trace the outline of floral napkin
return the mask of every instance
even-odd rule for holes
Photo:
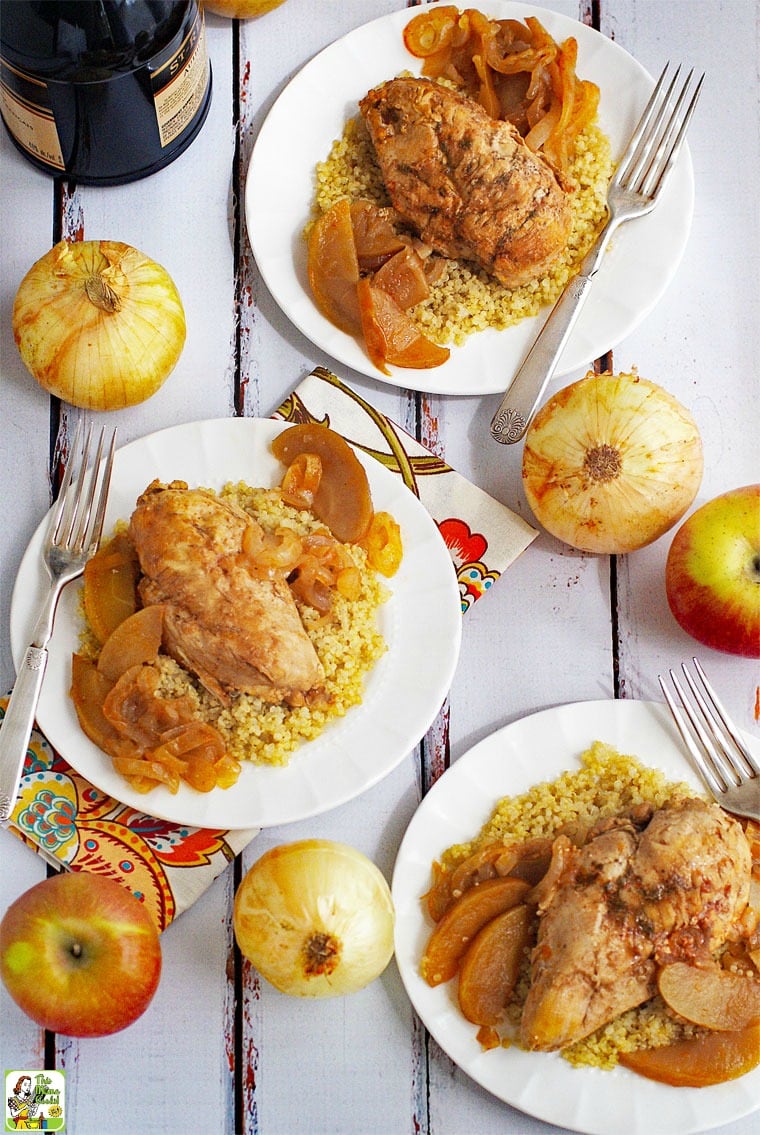
[[[37,729],[30,739],[19,796],[8,830],[54,866],[109,875],[126,885],[150,910],[161,931],[192,904],[257,834],[258,828],[232,831],[191,827],[157,819],[103,794],[69,766]],[[536,531],[498,502],[466,480],[324,368],[316,368],[272,416],[292,422],[322,421],[399,475],[431,513],[456,564],[463,613],[492,586],[504,569],[535,539]],[[0,723],[8,700],[0,698]]]
[[[293,423],[316,421],[329,426],[399,476],[427,509],[436,523],[456,566],[463,613],[494,584],[501,574],[536,537],[537,532],[503,505],[459,474],[323,367],[317,367],[288,398],[273,416]]]

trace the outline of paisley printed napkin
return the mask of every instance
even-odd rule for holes
[[[85,870],[114,877],[145,903],[161,931],[194,902],[257,834],[258,829],[232,831],[189,827],[157,819],[102,793],[70,767],[38,730],[34,730],[28,748],[19,797],[8,830],[54,866],[72,870]],[[399,475],[432,514],[456,565],[463,613],[491,587],[504,569],[533,541],[537,532],[499,503],[465,479],[324,368],[316,368],[272,416],[292,422],[322,421]],[[0,698],[0,723],[8,700]]]
[[[503,505],[462,476],[362,398],[327,369],[318,366],[272,416],[294,423],[316,421],[329,426],[398,475],[427,509],[436,523],[456,566],[463,613],[492,586],[501,574],[536,537],[537,532]]]

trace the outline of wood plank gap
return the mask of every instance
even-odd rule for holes
[[[242,302],[241,257],[243,242],[243,217],[241,160],[240,67],[240,23],[236,18],[232,23],[232,82],[231,87],[232,109],[232,120],[234,135],[234,150],[232,176],[234,231],[233,239],[235,272],[234,276],[235,344],[233,403],[235,417],[245,416],[245,392],[249,376],[242,374]]]
[[[611,637],[613,695],[614,699],[620,699],[623,695],[620,676],[620,631],[618,561],[616,556],[612,555],[609,559],[610,632]],[[595,361],[594,370],[595,374],[614,373],[614,362],[613,353],[610,349]],[[599,14],[599,4],[595,2],[596,18]]]
[[[618,601],[619,592],[618,581],[618,557],[613,555],[609,557],[610,567],[609,583],[610,591],[611,633],[613,692],[614,699],[620,699],[623,695],[620,678],[620,635]]]
[[[431,1090],[432,1038],[415,1014],[411,1040],[413,1068],[412,1129],[415,1135],[429,1135],[432,1126],[431,1109]],[[435,782],[450,766],[450,705],[448,695],[435,720],[419,744],[419,775],[420,797],[424,797]],[[431,412],[430,398],[421,392],[409,392],[407,412],[413,417],[413,433],[417,441],[443,456],[439,442],[437,417]]]
[[[621,640],[620,635],[619,589],[618,558],[612,554],[609,559],[610,630],[611,638],[613,693],[614,699],[619,699],[624,696],[621,685],[620,670]],[[595,374],[614,373],[614,362],[613,353],[610,349],[595,361],[594,370]],[[596,4],[597,16],[600,5]]]
[[[49,430],[48,478],[52,503],[57,497],[60,484],[61,468],[56,459],[57,453],[57,441],[61,426],[61,409],[60,400],[55,396],[50,395]],[[63,239],[64,223],[64,188],[63,179],[55,178],[53,183],[52,206],[53,213],[52,222],[52,247]]]
[[[244,1065],[244,1014],[243,1010],[244,992],[242,955],[235,941],[233,930],[232,953],[232,981],[234,989],[234,1030],[232,1056],[234,1066],[231,1070],[234,1087],[234,1132],[245,1132],[245,1103],[243,1086],[245,1078],[242,1073]],[[243,876],[242,852],[235,859],[232,866],[233,882],[233,894],[236,893]]]

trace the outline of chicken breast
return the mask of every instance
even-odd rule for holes
[[[477,102],[428,79],[397,77],[369,91],[359,104],[393,205],[424,242],[445,256],[473,261],[510,288],[538,278],[567,244],[571,220],[568,194],[551,166],[543,157],[530,151],[512,124],[492,119]]]
[[[531,961],[531,984],[521,1020],[521,1043],[528,1049],[557,1050],[587,1035],[629,1009],[642,1004],[655,993],[657,967],[672,960],[694,961],[720,946],[749,903],[751,852],[740,824],[714,804],[694,798],[661,808],[643,823],[623,817],[602,824],[581,848],[574,848],[564,836],[555,841],[558,870],[548,872],[549,885],[539,889],[539,930]]]
[[[139,499],[130,521],[129,534],[135,546],[143,575],[139,587],[144,604],[164,604],[164,648],[221,700],[227,701],[229,689],[250,693],[274,703],[303,704],[307,694],[317,691],[324,680],[322,668],[285,579],[262,577],[245,551],[245,533],[253,522],[244,511],[201,490],[189,490],[184,482],[152,483]]]

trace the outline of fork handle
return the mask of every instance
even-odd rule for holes
[[[611,217],[580,266],[579,272],[568,284],[553,308],[502,400],[490,425],[491,437],[502,444],[514,444],[523,438],[535,414],[546,387],[554,373],[560,357],[589,292],[614,226]]]
[[[30,645],[26,650],[0,729],[0,827],[7,827],[15,805],[24,764],[48,658],[47,648]]]

